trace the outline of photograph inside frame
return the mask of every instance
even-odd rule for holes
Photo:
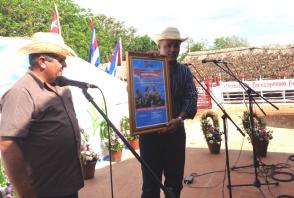
[[[139,135],[145,133],[155,132],[158,131],[166,125],[171,118],[171,103],[169,79],[169,73],[165,56],[153,56],[152,54],[128,52],[126,54],[127,61],[128,75],[129,110],[130,122],[130,130],[133,135]]]

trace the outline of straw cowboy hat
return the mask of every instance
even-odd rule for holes
[[[61,35],[57,34],[58,33],[44,32],[38,32],[32,35],[32,42],[25,46],[20,49],[19,50],[20,53],[28,54],[37,53],[52,53],[64,56],[77,56],[73,49],[72,49],[64,43],[64,40]]]
[[[178,40],[182,42],[183,42],[189,38],[181,38],[180,33],[178,29],[174,27],[166,27],[168,28],[164,29],[162,33],[158,35],[157,34],[154,38],[154,42],[155,41],[157,45],[159,41],[162,40],[168,39],[169,40]]]

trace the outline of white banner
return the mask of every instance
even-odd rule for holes
[[[249,81],[242,81],[245,83],[250,86],[250,87],[256,91],[267,91],[286,90],[294,90],[294,79],[279,79],[275,80],[269,80]],[[243,92],[244,90],[238,82],[220,82],[220,84],[222,92]]]

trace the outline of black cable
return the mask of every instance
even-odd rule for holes
[[[189,183],[188,187],[193,188],[214,188],[218,186],[222,183],[222,181],[216,184],[217,185],[207,186],[191,186]]]
[[[287,169],[291,168],[291,165],[287,163],[278,163],[280,164],[276,164],[275,167],[278,169],[287,168]]]
[[[258,188],[258,189],[261,194],[263,198],[266,198],[263,191],[262,192],[261,188]]]
[[[222,197],[224,198],[224,188],[226,179],[227,169],[226,162],[225,164],[225,168],[223,181],[222,192]],[[231,188],[231,186],[228,187]]]
[[[268,176],[268,171],[266,170],[266,166],[264,165],[263,164],[261,161],[260,157],[259,159],[261,166],[259,166],[259,169],[261,173],[261,175],[264,179],[266,183],[270,183],[268,180],[269,174]],[[267,188],[270,193],[271,194],[273,198],[275,198],[275,197],[272,191],[271,190],[269,185],[267,185]],[[258,190],[264,195],[262,190],[260,189]],[[278,185],[278,184],[279,183],[275,184]]]
[[[288,172],[280,171],[276,171],[271,174],[271,178],[276,181],[283,182],[289,182],[294,181],[294,174]],[[289,178],[287,179],[283,179],[276,176],[279,175],[288,176]]]
[[[288,160],[293,161],[294,161],[294,155],[290,155],[288,158]]]
[[[108,141],[108,145],[109,159],[109,163],[110,175],[111,191],[111,197],[114,198],[113,183],[112,165],[112,160],[111,151],[110,144],[111,146],[110,133],[110,127],[108,123],[107,122],[107,127]],[[108,117],[107,111],[107,107],[105,97],[103,91],[98,87],[97,87],[100,92],[102,96],[105,112],[106,117]]]
[[[213,171],[204,173],[199,175],[196,173],[191,173],[191,175],[193,178],[198,177],[204,176],[210,174],[214,173],[225,172],[222,170],[218,170],[220,171]],[[188,187],[193,188],[214,188],[220,185],[223,181],[216,184],[217,185],[207,186],[192,186],[189,184],[187,184]]]
[[[225,166],[225,170],[213,171],[204,173],[199,175],[196,173],[191,173],[191,175],[193,178],[202,176],[214,173],[224,172],[225,176],[224,174],[223,184],[223,188],[222,193],[224,198],[224,183],[226,178],[225,174],[226,176],[226,168]],[[242,151],[244,143],[245,138],[244,136],[242,142],[241,146],[237,159],[234,164],[233,167],[237,164],[240,158]],[[206,186],[208,187],[200,186],[190,186],[188,187],[195,188],[212,188],[217,187],[220,183],[214,186]],[[246,173],[245,171],[244,173]]]
[[[236,166],[239,161],[241,154],[243,150],[244,140],[245,140],[245,136],[243,136],[243,138],[240,150],[239,149],[239,153],[237,159],[232,167],[230,167],[232,171],[233,169],[232,168],[236,167]]]
[[[196,173],[191,173],[191,176],[196,177],[198,177],[210,174],[215,173],[224,172],[224,170],[220,170],[218,171],[213,171],[204,173],[199,175]]]

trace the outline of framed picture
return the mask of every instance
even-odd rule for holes
[[[126,56],[128,72],[128,84],[130,129],[132,135],[139,135],[144,133],[155,132],[165,127],[166,125],[172,117],[171,100],[170,92],[169,71],[167,65],[167,59],[163,56],[154,56],[149,54],[141,53],[127,52]]]

